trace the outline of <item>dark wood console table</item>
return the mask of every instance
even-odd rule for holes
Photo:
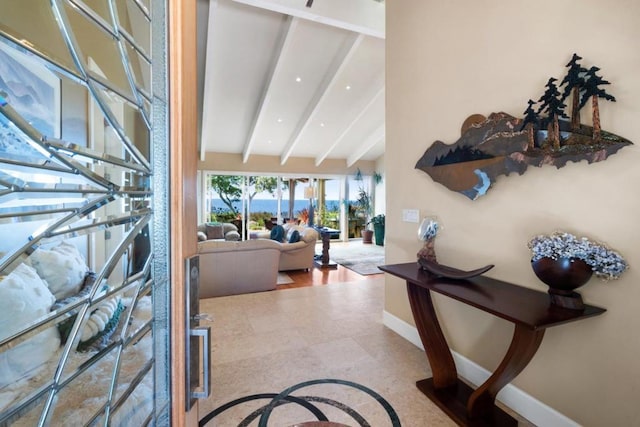
[[[602,314],[606,309],[588,305],[582,310],[572,310],[551,305],[548,294],[484,276],[466,280],[455,280],[438,277],[421,269],[417,262],[380,266],[381,270],[406,280],[409,299],[414,319],[434,377],[416,382],[417,387],[433,401],[455,421],[461,426],[517,426],[517,421],[495,405],[495,398],[498,392],[521,372],[532,359],[541,343],[546,328]],[[487,381],[474,390],[459,379],[452,355],[438,321],[431,297],[431,292],[439,293],[514,323],[515,329],[510,346],[503,360]]]

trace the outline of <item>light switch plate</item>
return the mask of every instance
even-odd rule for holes
[[[405,222],[418,223],[419,221],[419,210],[417,209],[403,209],[402,212],[402,220]]]

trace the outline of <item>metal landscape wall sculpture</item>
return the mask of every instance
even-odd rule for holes
[[[508,175],[512,172],[523,173],[529,165],[538,166],[550,164],[560,168],[568,162],[586,160],[590,163],[604,160],[631,142],[600,128],[599,99],[615,102],[615,98],[604,90],[603,86],[611,84],[596,73],[600,70],[594,66],[588,69],[582,67],[579,62],[582,58],[575,54],[567,65],[567,73],[559,85],[556,78],[549,78],[544,93],[537,102],[529,99],[523,118],[517,118],[503,112],[493,113],[487,117],[478,114],[470,116],[463,124],[461,137],[456,143],[449,145],[437,140],[429,147],[415,166],[451,190],[459,192],[473,200],[485,194],[498,175]],[[591,100],[592,126],[581,124],[580,112]],[[570,116],[565,112],[567,100],[571,103]]]

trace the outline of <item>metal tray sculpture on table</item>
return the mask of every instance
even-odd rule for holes
[[[468,271],[461,270],[434,262],[425,258],[419,258],[418,263],[422,269],[437,276],[452,279],[456,279],[460,280],[469,279],[480,275],[488,271],[495,266],[492,264],[476,269]]]

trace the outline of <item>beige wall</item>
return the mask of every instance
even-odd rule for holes
[[[487,0],[483,2],[427,0],[387,1],[387,98],[386,139],[395,154],[386,156],[387,228],[387,263],[413,261],[421,243],[416,239],[416,224],[401,222],[401,208],[415,208],[438,215],[443,226],[436,243],[439,262],[465,269],[495,262],[491,276],[546,292],[546,287],[532,274],[527,240],[539,233],[566,230],[603,240],[622,253],[632,266],[620,280],[606,284],[594,278],[581,291],[586,302],[608,308],[603,316],[549,329],[535,358],[514,383],[519,388],[585,426],[639,426],[640,355],[640,240],[638,184],[640,180],[640,153],[637,145],[625,148],[604,162],[571,164],[559,170],[554,167],[530,168],[523,176],[500,177],[485,197],[472,201],[433,182],[430,177],[413,166],[435,139],[455,143],[462,121],[471,114],[504,111],[521,117],[529,98],[538,99],[549,77],[561,78],[574,51],[583,57],[582,66],[599,65],[602,76],[613,84],[606,89],[618,98],[616,103],[600,101],[603,128],[640,144],[640,52],[636,47],[640,36],[640,1],[569,0],[561,2],[546,0],[535,2]],[[449,343],[455,350],[492,371],[508,347],[512,331],[512,324],[448,299],[438,298],[436,302]],[[413,324],[403,282],[387,276],[385,310]]]

